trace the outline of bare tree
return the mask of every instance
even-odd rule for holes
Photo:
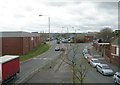
[[[79,65],[75,67],[78,67],[76,68],[75,69],[76,73],[75,71],[76,74],[75,75],[77,79],[80,83],[80,85],[82,85],[88,70],[88,69],[85,64],[84,65],[83,59],[81,59]]]
[[[113,30],[110,28],[106,28],[102,29],[97,35],[97,38],[102,39],[103,42],[111,42],[113,36],[114,38],[115,34],[114,32],[113,34]]]
[[[72,46],[72,47],[68,49],[68,46],[66,50],[66,52],[65,50],[62,54],[62,56],[65,55],[63,56],[65,57],[61,57],[61,58],[64,62],[72,67],[73,75],[72,80],[73,78],[73,85],[75,85],[75,84],[76,80],[75,82],[76,78],[80,83],[80,85],[82,85],[86,74],[88,69],[86,67],[82,60],[82,59],[79,61],[77,62],[81,62],[77,65],[77,63],[76,56],[79,51],[79,49],[78,51],[79,45],[75,44],[73,45]]]

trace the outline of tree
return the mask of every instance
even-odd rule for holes
[[[116,34],[114,34],[112,29],[110,28],[106,28],[102,29],[97,35],[97,38],[102,39],[103,42],[111,42],[112,41],[112,37]]]
[[[65,52],[64,50],[62,54],[64,54],[64,57],[61,56],[61,59],[67,64],[71,67],[72,67],[73,75],[72,79],[73,77],[73,85],[75,85],[76,80],[75,82],[76,79],[79,81],[80,85],[82,85],[86,75],[88,69],[87,68],[82,60],[83,59],[79,59],[81,61],[78,61],[79,62],[81,63],[77,64],[77,61],[78,59],[76,60],[76,56],[78,52],[79,54],[79,49],[78,51],[79,46],[77,44],[73,44],[75,45],[72,45],[71,49],[69,48],[68,50],[68,46]]]

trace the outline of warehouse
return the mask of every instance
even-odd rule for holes
[[[1,32],[0,35],[1,33],[0,40],[0,46],[1,50],[0,51],[1,55],[8,55],[6,54],[11,55],[21,55],[25,54],[29,52],[39,45],[42,41],[42,39],[39,33],[31,33],[19,31],[15,32]]]

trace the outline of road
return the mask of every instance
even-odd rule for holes
[[[43,69],[44,70],[37,73],[29,79],[27,79],[29,80],[25,82],[29,83],[71,83],[72,81],[72,70],[70,69],[65,69],[71,66],[69,66],[69,65],[64,62],[60,67],[59,66],[61,62],[63,62],[59,59],[54,65],[54,66],[51,70],[46,67]],[[84,58],[82,54],[82,51],[85,46],[89,46],[91,49],[91,44],[89,43],[82,43],[80,44],[76,44],[79,46],[77,46],[78,48],[77,53],[75,57],[75,59],[78,65],[79,65],[79,60],[82,59],[83,59],[83,60],[88,68],[88,71],[85,78],[84,83],[114,83],[113,78],[112,80],[112,76],[104,76],[100,74],[100,73],[96,71],[96,69],[91,66],[87,62]],[[72,46],[65,44],[64,44],[66,47],[66,49],[68,45],[68,49],[72,48],[73,44]],[[69,56],[72,58],[73,53],[71,52],[70,51]],[[59,71],[57,71],[55,70],[59,67]],[[93,55],[97,55],[98,54],[92,53]],[[53,61],[52,63],[54,63]]]
[[[56,46],[55,42],[51,42],[51,47],[49,51],[44,54],[41,55],[37,57],[31,59],[25,62],[21,63],[21,70],[20,74],[17,78],[10,82],[14,83],[15,82],[20,83],[22,82],[23,84],[23,81],[29,83],[71,83],[72,81],[72,72],[70,68],[69,68],[70,66],[64,62],[59,58],[60,52],[53,51]],[[78,66],[79,64],[79,60],[82,59],[83,59],[83,60],[88,68],[88,71],[85,78],[84,83],[114,83],[113,78],[112,80],[112,76],[104,76],[100,74],[100,73],[96,71],[96,69],[91,66],[87,62],[84,58],[82,54],[82,50],[83,50],[85,46],[89,46],[91,49],[91,44],[89,43],[79,43],[81,44],[77,44],[78,50],[77,49],[77,54],[75,55],[75,59],[77,63]],[[68,49],[73,48],[71,47],[75,45],[73,43],[70,47],[70,45],[66,44],[62,44]],[[70,51],[69,55],[72,60],[72,57],[73,53],[71,52]],[[98,55],[93,52],[92,55]],[[50,70],[49,66],[53,66],[52,67]],[[39,67],[39,72],[38,70]],[[60,46],[62,46],[61,44]],[[55,61],[52,61],[53,60]]]
[[[86,43],[86,45],[84,42],[83,44],[79,44],[79,51],[77,55],[76,54],[76,59],[79,64],[79,59],[83,59],[83,60],[88,68],[88,71],[85,78],[84,83],[114,83],[113,78],[112,80],[112,76],[104,76],[100,74],[100,73],[96,71],[96,69],[91,66],[91,65],[87,63],[87,60],[83,57],[82,52],[83,48],[86,46],[90,47],[91,49],[92,47],[90,43]],[[92,50],[92,54],[91,52],[92,56],[97,55],[98,55],[98,54],[93,51]],[[99,57],[101,56],[97,56]],[[107,63],[107,62],[106,61],[106,63]]]
[[[58,59],[58,57],[60,53],[61,52],[55,52],[54,50],[56,46],[56,45],[55,41],[52,41],[51,43],[50,41],[51,47],[46,53],[44,53],[41,55],[34,58],[33,58],[21,63],[20,65],[21,71],[20,69],[20,74],[13,80],[12,80],[9,82],[7,83],[22,83],[33,74],[38,71],[39,68],[41,68],[47,64],[52,62],[53,59],[54,61],[57,57]]]

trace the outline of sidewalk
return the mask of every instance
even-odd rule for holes
[[[112,68],[114,72],[117,72],[119,68],[115,65],[109,62],[106,58],[99,54],[93,46],[90,48],[91,55],[96,58],[104,58],[107,64]]]

